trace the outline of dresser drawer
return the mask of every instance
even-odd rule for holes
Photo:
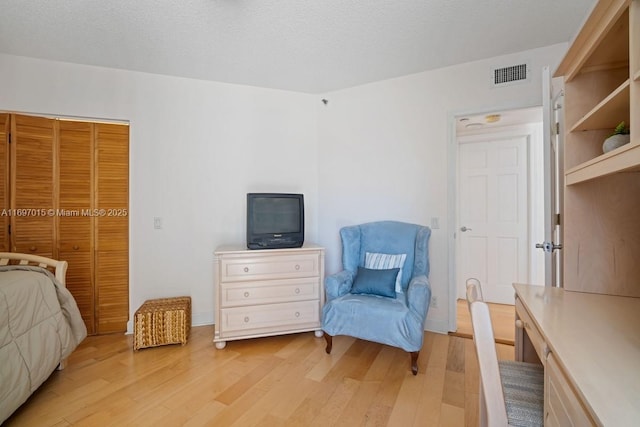
[[[224,308],[227,307],[263,304],[287,302],[304,300],[319,299],[319,278],[305,278],[301,279],[291,279],[247,282],[239,282],[223,283],[220,288],[220,306]]]
[[[220,309],[221,333],[221,338],[228,338],[252,333],[259,334],[263,331],[275,332],[296,331],[306,327],[311,328],[319,328],[319,300],[288,303],[274,304],[257,306],[226,308]]]
[[[539,358],[543,365],[545,364],[547,345],[532,319],[520,300],[517,297],[515,303],[516,314],[518,318],[516,322],[516,326],[523,329],[526,333]]]
[[[282,279],[286,278],[309,277],[319,276],[320,272],[319,263],[319,256],[316,254],[299,254],[295,255],[278,255],[272,256],[266,255],[251,257],[234,258],[234,257],[222,258],[220,265],[220,277],[222,282],[257,280],[261,280],[273,278]]]

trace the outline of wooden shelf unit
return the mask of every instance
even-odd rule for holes
[[[566,158],[567,184],[572,185],[628,169],[628,155],[637,155],[636,151],[622,150],[604,154],[602,150],[602,143],[618,124],[623,121],[629,126],[632,120],[631,108],[632,82],[630,75],[631,52],[630,45],[631,24],[630,0],[603,0],[598,3],[554,75],[565,77],[566,109],[565,118],[569,131],[566,136]],[[622,162],[617,156],[623,154]],[[631,138],[637,144],[637,138]],[[622,163],[625,169],[619,169]]]
[[[630,81],[627,79],[624,83],[617,88],[576,123],[570,130],[570,132],[604,129],[613,129],[621,122],[620,118],[624,118],[625,123],[629,123],[629,119],[630,111],[629,107],[630,91]]]
[[[610,152],[570,169],[565,172],[565,185],[572,185],[611,174],[626,171],[640,171],[640,165],[637,160],[640,156],[640,144],[636,143],[629,143]]]
[[[563,284],[565,289],[607,294],[640,297],[640,223],[636,220],[640,207],[640,0],[599,0],[555,73],[556,77],[564,76],[565,98],[564,112],[567,131],[565,135],[564,244],[564,271]],[[630,129],[630,143],[604,154],[602,147],[604,141],[623,120]]]

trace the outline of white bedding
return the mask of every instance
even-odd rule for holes
[[[74,299],[67,289],[62,286],[49,271],[38,267],[22,266],[0,266],[0,423],[10,416],[49,376],[63,359],[67,357],[88,334]]]

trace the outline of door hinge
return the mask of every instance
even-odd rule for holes
[[[11,226],[9,223],[8,228],[8,233],[10,236],[11,232]]]
[[[10,145],[11,141],[11,133],[8,133],[8,142]]]
[[[555,134],[558,135],[560,134],[560,124],[561,123],[557,122],[555,124]]]
[[[556,225],[561,225],[561,214],[557,213],[559,214],[556,214]]]

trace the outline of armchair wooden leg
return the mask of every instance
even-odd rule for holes
[[[419,351],[417,352],[412,352],[410,353],[411,357],[411,370],[413,374],[413,375],[417,375],[418,371],[418,369],[417,360],[419,355]]]
[[[331,336],[325,332],[323,333],[326,342],[326,346],[325,350],[327,354],[331,354],[330,353],[332,349],[332,336]]]

